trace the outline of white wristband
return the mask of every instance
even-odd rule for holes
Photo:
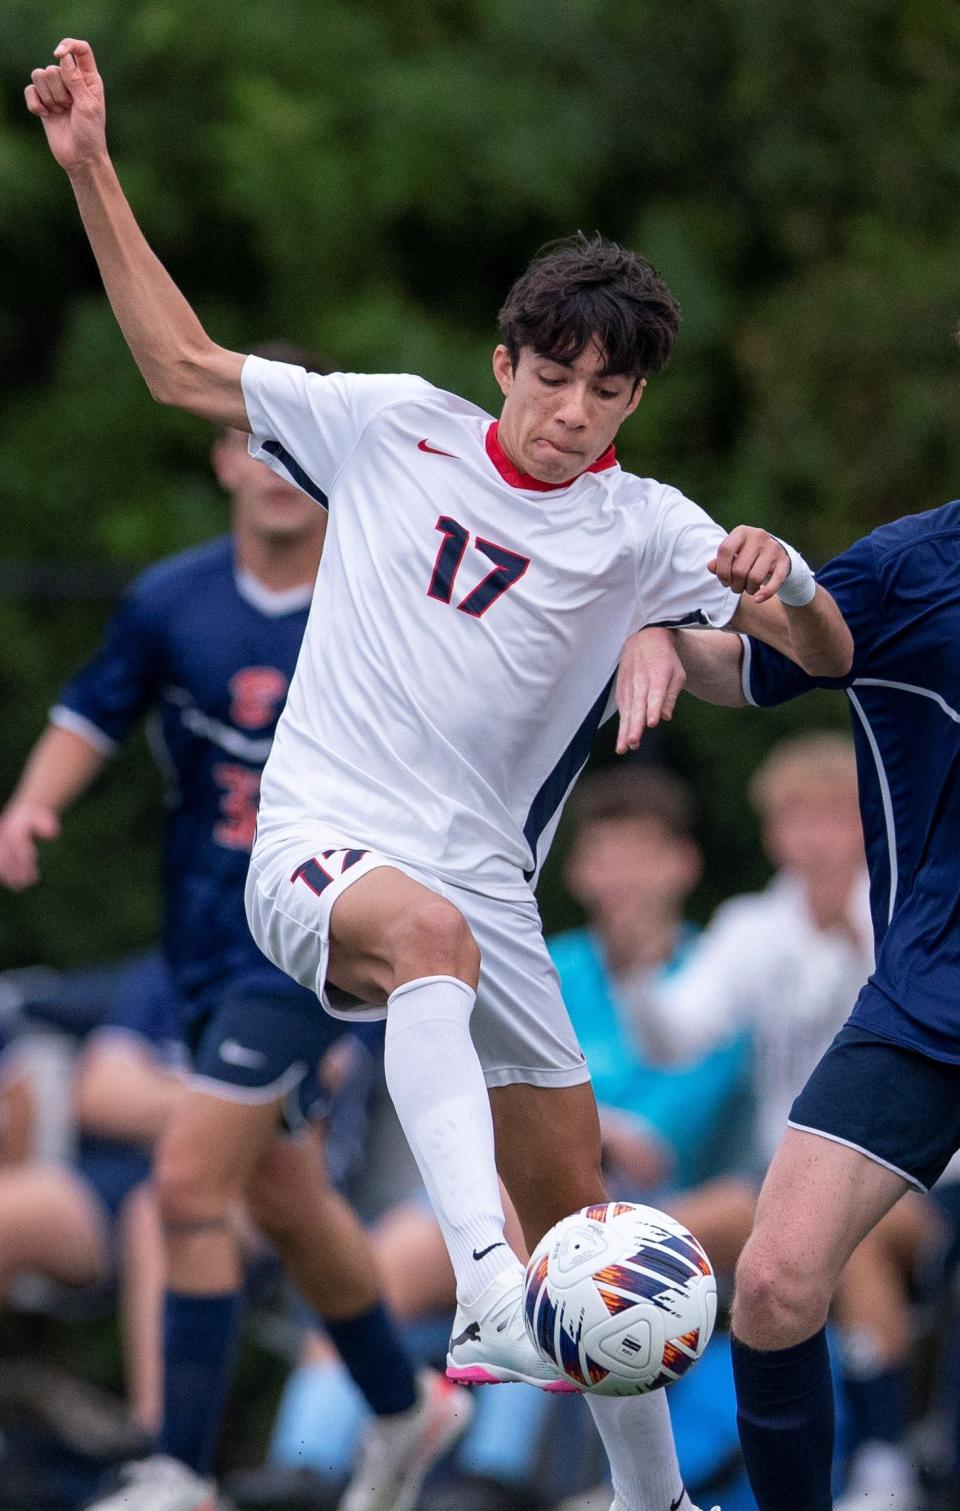
[[[790,563],[790,571],[777,593],[777,597],[788,607],[803,607],[810,603],[815,595],[817,586],[813,571],[803,557],[787,542],[775,536],[788,555]]]

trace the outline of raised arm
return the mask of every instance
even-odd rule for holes
[[[235,429],[249,430],[240,380],[244,357],[213,342],[143,236],[118,181],[106,145],[104,87],[89,43],[68,37],[55,48],[56,64],[34,70],[25,94],[27,108],[41,119],[51,153],[68,175],[111,306],[140,371],[155,399]]]

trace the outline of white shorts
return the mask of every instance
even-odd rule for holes
[[[488,1087],[520,1082],[546,1087],[575,1085],[589,1080],[589,1073],[561,996],[559,980],[546,948],[536,902],[505,900],[469,891],[437,878],[419,868],[361,848],[308,849],[303,843],[283,842],[254,852],[246,887],[246,913],[255,940],[267,957],[294,979],[315,992],[326,1011],[336,1017],[357,1020],[384,1019],[387,1007],[365,1004],[327,982],[330,919],[334,903],[351,884],[378,867],[393,866],[458,907],[480,949],[481,963],[476,1005],[471,1020],[471,1031]]]

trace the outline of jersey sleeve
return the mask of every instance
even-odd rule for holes
[[[742,670],[744,695],[751,704],[764,707],[779,705],[815,688],[846,689],[863,673],[882,626],[883,611],[882,594],[873,544],[867,536],[826,565],[817,575],[817,580],[834,598],[854,638],[854,659],[850,670],[845,677],[837,679],[811,677],[785,655],[753,637],[743,637],[744,655]]]
[[[159,690],[163,669],[163,639],[152,593],[141,578],[128,592],[110,622],[99,649],[62,690],[59,700],[51,712],[51,722],[80,735],[96,748],[109,755],[151,703]]]
[[[381,410],[406,398],[421,398],[431,390],[425,380],[409,375],[316,374],[294,365],[248,356],[242,370],[242,386],[251,433],[249,452],[325,507],[337,474],[369,424]]]
[[[648,537],[640,545],[638,563],[638,610],[634,628],[649,626],[723,628],[735,613],[739,598],[708,571],[707,564],[715,555],[726,533],[704,510],[673,488],[663,488],[658,517]]]

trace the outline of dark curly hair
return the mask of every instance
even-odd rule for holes
[[[522,347],[531,346],[539,355],[565,364],[575,360],[595,338],[605,355],[604,376],[627,375],[638,379],[661,371],[669,357],[678,330],[679,308],[673,295],[646,259],[597,234],[588,237],[582,233],[548,245],[512,286],[499,313],[499,330],[515,367]]]

